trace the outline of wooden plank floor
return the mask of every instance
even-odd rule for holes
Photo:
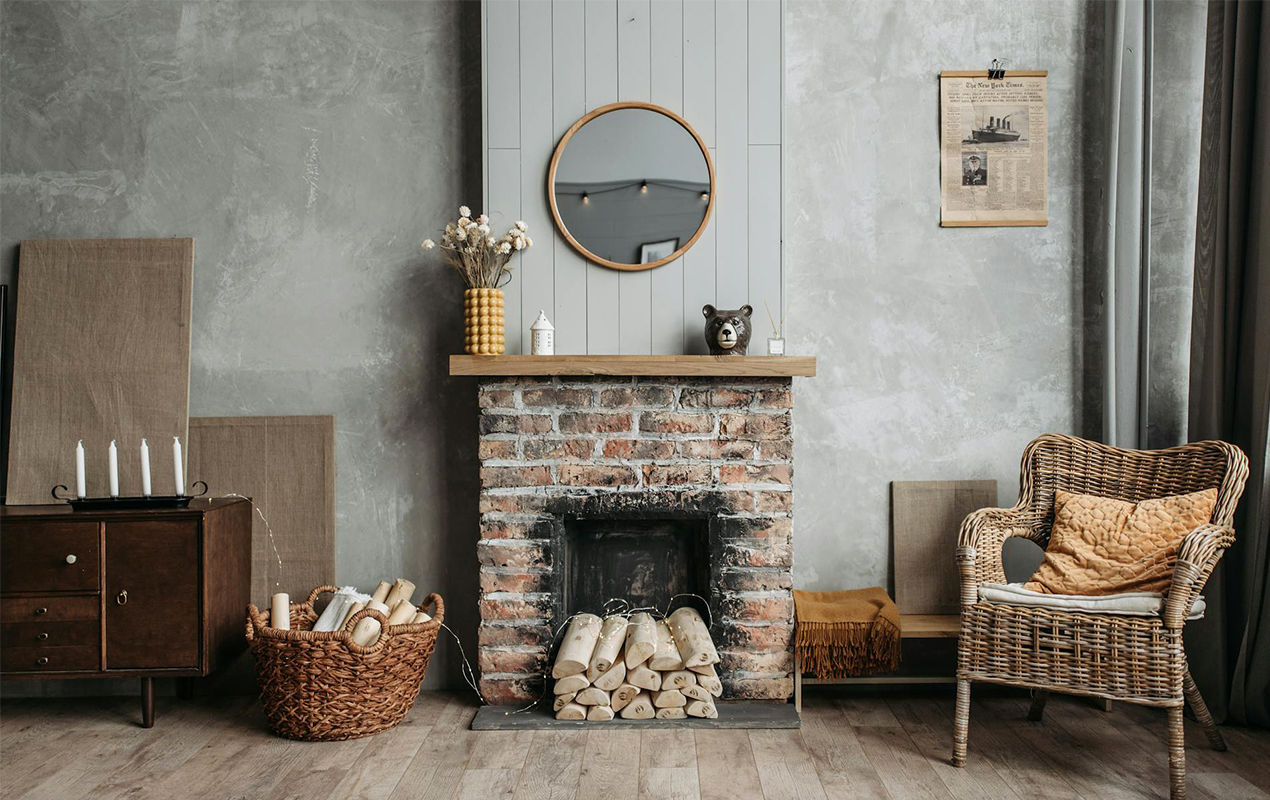
[[[474,732],[467,729],[476,707],[465,695],[426,692],[404,724],[379,736],[348,742],[319,744],[288,741],[269,735],[257,705],[246,698],[183,700],[162,698],[156,728],[140,729],[135,700],[19,700],[0,703],[0,800],[171,800],[346,800],[357,798],[428,800],[846,800],[850,798],[885,800],[1070,798],[1074,800],[1121,800],[1168,797],[1164,712],[1117,703],[1109,714],[1080,699],[1053,697],[1041,724],[1026,721],[1027,699],[1019,693],[980,691],[973,702],[969,760],[966,769],[950,767],[952,693],[944,688],[880,692],[833,689],[808,690],[802,730],[623,730]],[[1224,726],[1228,753],[1210,751],[1201,728],[1187,723],[1189,795],[1198,800],[1270,800],[1270,732]]]

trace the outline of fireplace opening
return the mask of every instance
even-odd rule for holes
[[[665,610],[675,595],[692,593],[708,598],[710,589],[709,521],[700,518],[644,519],[566,518],[562,548],[566,567],[560,587],[564,616],[579,612],[603,613],[605,601],[615,598],[628,601],[631,607],[651,606]],[[682,598],[676,605],[684,605]]]

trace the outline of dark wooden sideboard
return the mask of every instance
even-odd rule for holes
[[[244,499],[193,500],[187,509],[91,512],[72,512],[68,506],[9,506],[0,508],[0,677],[7,679],[70,679],[92,677],[141,677],[143,726],[151,727],[154,717],[153,677],[191,678],[208,675],[245,648],[244,620],[250,592],[252,504]]]

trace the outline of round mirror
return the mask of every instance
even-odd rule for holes
[[[601,107],[581,118],[562,137],[553,155],[548,174],[549,201],[555,222],[566,240],[588,260],[619,270],[646,270],[679,258],[701,236],[714,204],[715,174],[705,143],[685,120],[667,109],[646,103],[626,102]]]

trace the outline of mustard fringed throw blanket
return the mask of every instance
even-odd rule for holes
[[[796,626],[795,648],[804,670],[824,679],[846,678],[869,673],[897,670],[900,662],[900,619],[897,607],[884,589],[876,587],[858,590],[818,592],[795,590]]]

